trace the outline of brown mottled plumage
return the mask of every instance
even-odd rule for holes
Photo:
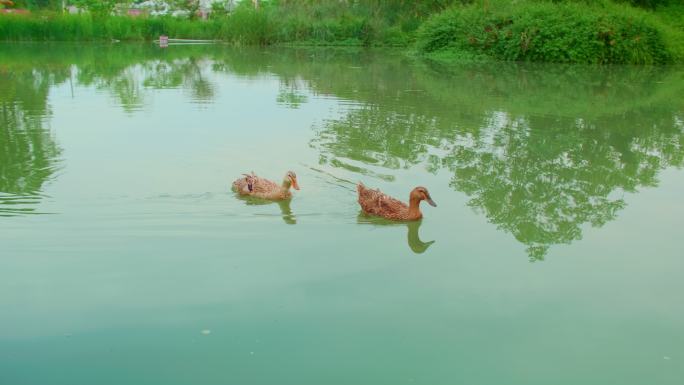
[[[379,189],[373,190],[368,188],[361,183],[357,184],[358,198],[358,202],[362,209],[365,213],[382,217],[392,220],[407,221],[418,220],[422,218],[422,213],[420,210],[420,201],[425,200],[431,205],[436,207],[435,203],[431,198],[429,193],[425,187],[416,187],[410,192],[409,206],[402,202],[381,192]]]
[[[278,200],[289,199],[292,195],[290,191],[290,186],[299,190],[296,174],[292,171],[288,171],[283,180],[281,186],[267,179],[259,177],[252,172],[251,174],[242,174],[245,176],[234,181],[232,185],[233,189],[241,195],[247,195],[270,200]]]

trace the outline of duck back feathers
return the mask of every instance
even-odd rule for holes
[[[409,212],[409,206],[402,202],[382,192],[378,189],[370,189],[361,183],[357,184],[358,198],[358,202],[364,213],[383,217],[392,220],[413,220],[420,219],[422,215],[419,210],[416,214]]]

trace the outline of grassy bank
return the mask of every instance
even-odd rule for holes
[[[660,64],[681,61],[684,53],[680,43],[684,36],[682,31],[650,12],[627,5],[603,1],[573,1],[563,2],[521,0],[514,3],[502,0],[491,0],[462,7],[455,7],[434,16],[424,23],[418,33],[417,49],[421,52],[439,58],[489,58],[512,61],[545,61],[550,62]]]
[[[46,12],[29,15],[0,15],[0,40],[61,41],[86,41],[115,39],[129,41],[152,40],[163,34],[176,38],[216,39],[239,44],[267,44],[290,43],[326,45],[359,45],[406,46],[423,20],[456,1],[450,0],[430,0],[418,2],[390,2],[371,0],[356,1],[347,3],[336,0],[313,1],[307,0],[282,0],[263,3],[257,12],[248,1],[243,1],[232,14],[216,16],[207,21],[180,19],[169,17],[143,17],[133,18],[117,16],[99,17],[50,13]]]
[[[164,34],[177,38],[220,39],[237,43],[254,44],[266,44],[270,42],[268,32],[254,28],[262,24],[267,28],[266,23],[258,23],[261,15],[251,14],[249,19],[238,17],[222,20],[213,20],[204,22],[168,17],[146,18],[133,18],[118,16],[99,18],[88,15],[65,15],[50,13],[35,15],[10,15],[0,16],[0,36],[3,40],[18,41],[108,41],[113,39],[127,41],[136,41],[153,40]]]
[[[117,16],[101,17],[36,12],[30,15],[0,15],[0,40],[19,41],[139,41],[152,40],[163,34],[176,38],[215,39],[242,45],[298,44],[313,45],[390,46],[408,47],[421,54],[440,59],[484,58],[502,60],[586,63],[633,63],[638,64],[684,62],[684,6],[662,0],[626,0],[619,4],[606,0],[445,0],[430,0],[417,2],[368,0],[351,1],[329,0],[281,0],[266,2],[257,12],[246,1],[231,15],[218,16],[206,21],[190,20],[167,17],[133,18]],[[632,6],[632,2],[647,4],[646,9]],[[651,1],[665,3],[653,7]]]

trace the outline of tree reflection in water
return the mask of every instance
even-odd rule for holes
[[[165,57],[149,47],[137,45],[114,47],[64,45],[55,50],[28,44],[3,46],[0,50],[0,216],[36,213],[35,205],[42,199],[41,192],[44,184],[54,176],[59,164],[60,150],[49,128],[51,113],[48,102],[50,87],[68,82],[73,86],[87,86],[106,91],[112,94],[124,110],[131,113],[144,107],[147,89],[180,88],[190,91],[190,97],[196,102],[211,102],[215,96],[215,88],[204,73],[211,71],[210,61],[195,59],[194,50],[181,52]]]
[[[543,259],[551,246],[581,239],[584,225],[600,226],[614,219],[625,204],[621,194],[657,184],[658,172],[667,167],[682,167],[684,156],[684,106],[680,103],[684,88],[681,69],[650,67],[604,67],[510,64],[466,64],[443,67],[414,61],[392,53],[369,51],[285,49],[222,49],[200,46],[163,51],[146,46],[116,46],[47,50],[10,46],[0,49],[0,150],[0,187],[7,207],[7,194],[25,197],[39,194],[42,185],[54,175],[60,150],[45,125],[50,115],[47,100],[49,86],[69,81],[106,90],[116,97],[123,109],[132,112],[146,105],[146,89],[183,88],[194,102],[211,102],[216,96],[216,87],[210,80],[209,71],[247,78],[277,75],[281,86],[273,101],[294,109],[309,101],[303,89],[315,95],[330,95],[349,102],[342,117],[328,120],[315,127],[310,145],[320,153],[320,162],[358,174],[393,182],[395,170],[421,166],[431,172],[448,169],[452,174],[450,187],[469,196],[469,205],[487,217],[489,221],[525,245],[531,259]],[[286,223],[295,223],[289,207],[281,207]]]
[[[586,224],[598,227],[614,219],[625,203],[621,196],[623,192],[635,192],[639,187],[656,186],[658,172],[667,167],[682,167],[684,155],[684,131],[682,107],[675,95],[684,94],[684,85],[677,70],[633,68],[606,69],[553,66],[547,67],[502,64],[482,67],[464,67],[446,74],[425,69],[402,75],[421,93],[413,92],[393,81],[396,71],[386,71],[388,77],[369,81],[362,73],[356,82],[347,78],[341,92],[355,86],[357,99],[364,102],[341,118],[327,121],[316,129],[316,135],[311,144],[321,152],[321,162],[334,166],[353,163],[392,170],[421,164],[430,171],[448,169],[454,174],[449,186],[470,196],[469,205],[486,216],[490,221],[525,245],[531,260],[542,260],[552,245],[569,243],[582,238],[582,227]],[[382,94],[394,95],[387,103],[380,100]],[[376,77],[385,71],[369,69]],[[335,88],[327,81],[326,88]]]
[[[24,71],[10,72],[5,69],[0,69],[0,216],[11,216],[37,213],[35,206],[42,199],[41,190],[44,184],[53,177],[58,167],[60,150],[50,132],[44,125],[50,113],[47,103],[47,96],[50,86],[61,74],[48,71],[33,71],[29,69]]]

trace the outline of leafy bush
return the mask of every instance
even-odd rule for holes
[[[461,56],[465,53],[512,61],[536,61],[582,63],[617,63],[656,64],[672,62],[681,55],[677,48],[666,44],[666,35],[672,32],[663,24],[647,13],[627,6],[618,6],[605,2],[601,5],[591,6],[574,2],[562,3],[524,1],[520,2],[490,1],[489,7],[485,9],[482,4],[450,9],[429,19],[418,32],[418,49],[425,53],[451,51],[452,55]]]
[[[655,8],[659,6],[664,6],[668,5],[672,3],[672,0],[627,0],[633,5],[642,7],[647,8]]]

